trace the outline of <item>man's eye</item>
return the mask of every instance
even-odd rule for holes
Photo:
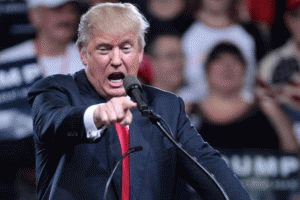
[[[131,50],[131,46],[127,45],[123,47],[122,46],[122,50],[126,53],[130,52]]]
[[[99,53],[103,54],[107,54],[109,51],[109,49],[105,48],[102,48],[98,49]]]

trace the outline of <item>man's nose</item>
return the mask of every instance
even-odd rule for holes
[[[119,50],[117,49],[115,49],[114,51],[113,49],[111,61],[111,65],[115,67],[119,67],[122,63],[121,54]]]

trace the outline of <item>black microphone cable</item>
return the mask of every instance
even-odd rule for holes
[[[122,161],[122,160],[128,156],[132,153],[141,151],[143,148],[142,146],[139,146],[131,148],[120,158],[122,159],[119,159],[112,172],[107,181],[106,185],[103,199],[105,200],[107,199],[107,195],[109,187],[111,183],[113,176],[115,173],[119,165]]]

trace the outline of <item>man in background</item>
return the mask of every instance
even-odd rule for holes
[[[75,1],[69,0],[27,0],[28,12],[28,17],[31,24],[35,30],[35,37],[32,39],[6,49],[0,52],[0,115],[1,119],[0,124],[0,144],[1,152],[0,161],[3,169],[0,178],[0,199],[18,199],[23,198],[32,199],[36,199],[35,186],[35,175],[33,134],[32,119],[30,113],[30,108],[27,102],[27,92],[29,87],[37,80],[53,74],[69,74],[85,67],[82,63],[76,45],[72,42],[75,39],[80,13],[81,4]]]

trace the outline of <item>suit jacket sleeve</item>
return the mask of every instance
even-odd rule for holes
[[[88,106],[83,104],[82,104],[79,91],[71,76],[58,75],[53,77],[40,80],[33,85],[28,94],[29,102],[32,106],[32,112],[34,124],[35,124],[34,129],[38,140],[44,143],[51,143],[55,142],[62,143],[66,141],[85,142],[86,141],[86,133],[83,122],[83,118],[84,112]]]
[[[178,119],[177,134],[176,136],[178,141],[182,144],[184,149],[197,159],[200,164],[214,177],[227,194],[230,200],[251,199],[249,195],[244,187],[233,172],[222,158],[218,151],[212,148],[209,144],[205,142],[195,128],[191,125],[190,121],[185,113],[184,109],[184,105],[183,100],[179,99],[180,114]],[[179,152],[179,161],[178,168],[180,172],[180,176],[192,185],[198,193],[203,195],[208,199],[220,199],[217,197],[218,193],[215,186],[209,178],[193,163],[183,154]]]

